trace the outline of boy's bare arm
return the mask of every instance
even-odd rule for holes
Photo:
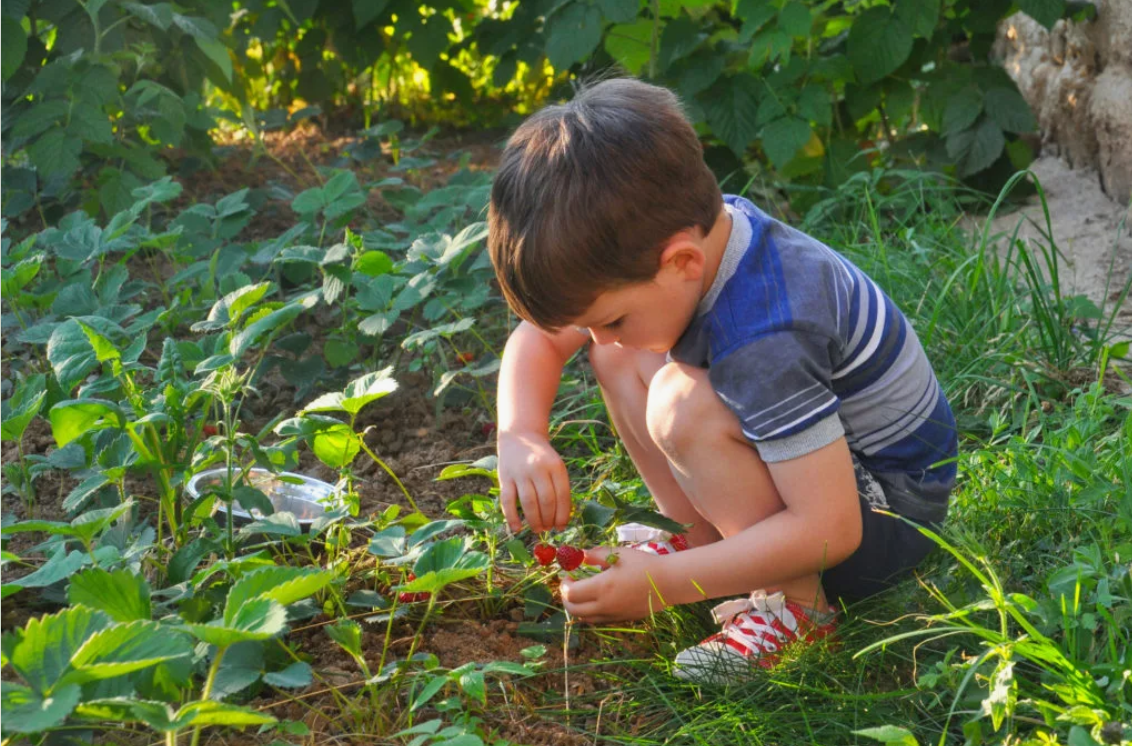
[[[497,396],[500,493],[501,507],[511,529],[517,532],[522,526],[517,507],[520,503],[527,521],[536,532],[566,528],[571,508],[569,483],[564,464],[549,443],[549,416],[565,363],[589,338],[571,327],[551,335],[523,321],[508,339],[502,359]]]
[[[722,541],[661,557],[641,552],[620,552],[617,564],[590,579],[563,582],[563,595],[568,611],[589,622],[606,622],[639,619],[664,607],[708,599],[746,594],[758,588],[768,588],[838,564],[855,551],[861,540],[860,506],[852,464],[844,438],[801,458],[767,465],[787,508]],[[600,563],[610,554],[608,549],[587,550],[587,562]]]
[[[786,507],[778,513],[720,542],[673,556],[674,562],[666,563],[662,588],[672,597],[665,600],[673,605],[704,599],[697,585],[711,598],[746,593],[827,569],[847,559],[860,544],[862,533],[859,498],[850,453],[843,437],[820,449],[798,458],[766,465]]]

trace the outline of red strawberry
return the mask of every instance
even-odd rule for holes
[[[401,603],[410,603],[422,601],[427,601],[432,594],[428,592],[403,592],[398,594],[398,601]],[[415,581],[416,577],[414,573],[409,573],[406,580],[409,582]]]
[[[545,543],[540,543],[534,547],[533,553],[540,566],[547,566],[554,562],[557,555],[556,549],[552,545]]]
[[[468,351],[457,353],[457,359],[461,364],[465,366],[469,365],[475,361],[475,353]]]
[[[556,555],[559,566],[564,570],[571,571],[577,568],[582,562],[584,557],[584,553],[581,549],[568,545],[563,545],[558,547]]]
[[[209,437],[217,435],[218,431],[214,425],[208,424],[202,425],[202,433],[205,437]]]

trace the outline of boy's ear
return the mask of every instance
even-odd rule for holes
[[[681,231],[672,237],[660,255],[658,270],[673,269],[684,275],[685,279],[698,280],[703,276],[706,260],[703,250],[690,231]]]

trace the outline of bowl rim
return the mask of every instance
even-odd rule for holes
[[[305,484],[325,487],[328,492],[328,496],[334,496],[339,492],[334,486],[323,480],[301,473],[288,471],[274,472],[259,466],[251,467],[250,472],[257,472],[269,474],[275,476],[285,476],[298,478]],[[186,493],[194,499],[199,498],[200,493],[196,485],[201,478],[221,472],[227,472],[227,467],[218,467],[204,470],[196,473],[185,485]],[[294,496],[289,499],[302,501],[316,506],[322,510],[322,515],[329,514],[333,508],[317,500],[299,496]],[[236,518],[244,518],[252,521],[263,520],[253,515],[237,504],[232,506],[231,515]],[[301,518],[295,515],[295,519],[300,526],[308,526],[312,524],[322,516],[317,516],[313,518]],[[222,501],[218,501],[214,511],[228,513],[227,506]]]

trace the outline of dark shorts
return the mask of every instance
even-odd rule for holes
[[[857,550],[845,561],[825,571],[822,575],[822,583],[829,602],[834,605],[849,604],[876,594],[909,577],[912,571],[937,545],[904,520],[877,511],[887,507],[888,502],[881,484],[854,459],[862,521],[862,540]],[[939,524],[927,523],[926,527],[938,532]]]

